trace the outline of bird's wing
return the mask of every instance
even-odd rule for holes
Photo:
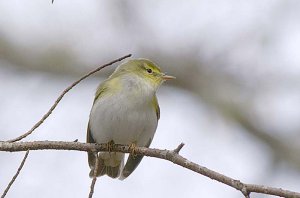
[[[157,117],[157,120],[161,119],[160,118],[160,109],[156,95],[153,97],[152,103],[155,109]]]
[[[95,165],[97,155],[96,154],[92,152],[88,152],[88,162],[91,169],[93,170]],[[88,123],[87,134],[87,143],[95,143],[95,141],[92,136],[91,133],[90,128]]]
[[[103,82],[97,87],[96,95],[95,93],[94,104],[95,102],[98,98],[102,97],[104,92],[108,89],[107,80]]]
[[[105,81],[102,83],[101,83],[97,89],[97,90],[95,95],[94,104],[96,100],[103,95],[103,93],[107,88],[106,83],[105,85]],[[92,152],[88,152],[88,162],[91,169],[93,172],[95,164],[97,155],[96,154]],[[87,133],[87,143],[96,143],[96,142],[93,138],[91,132],[90,125],[88,122]]]
[[[129,176],[136,168],[139,164],[144,156],[142,155],[134,155],[130,154],[124,167],[121,174],[119,179],[122,180],[123,180]],[[145,147],[149,147],[152,141],[152,138],[150,138],[147,144],[146,146],[145,144]]]
[[[134,155],[130,154],[125,165],[121,174],[120,179],[122,180],[128,177],[136,168],[139,164],[143,158],[143,155]],[[156,95],[155,97],[154,95],[152,103],[154,106],[156,112],[157,120],[159,120],[160,116],[160,108],[157,99]],[[152,138],[150,138],[146,145],[143,146],[148,147],[149,147],[152,141]]]

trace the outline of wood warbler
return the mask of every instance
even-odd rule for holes
[[[162,83],[167,80],[176,78],[175,77],[164,74],[156,64],[146,59],[132,59],[118,66],[111,76],[99,85],[96,92],[94,102],[90,114],[87,132],[87,143],[111,143],[135,146],[149,147],[154,136],[160,116],[160,110],[156,96],[156,92]],[[112,152],[100,152],[97,154],[90,152],[88,154],[88,161],[91,169],[90,176],[93,176],[95,163],[97,156],[99,160],[97,176],[107,175],[110,177],[124,179],[130,175],[135,169],[143,158],[142,155],[129,154],[126,164],[124,166],[124,153]]]

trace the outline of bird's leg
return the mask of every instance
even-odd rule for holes
[[[113,150],[115,144],[113,140],[112,140],[108,142],[106,146],[107,146],[107,149],[109,153]]]
[[[137,155],[135,149],[136,151],[136,142],[134,142],[129,145],[130,154],[131,154],[134,159]]]

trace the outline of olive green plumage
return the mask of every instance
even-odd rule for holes
[[[112,141],[117,144],[122,144],[149,147],[155,133],[160,115],[160,110],[156,96],[156,92],[159,86],[166,80],[175,78],[162,73],[159,67],[149,60],[145,59],[133,59],[118,66],[111,76],[100,84],[97,89],[92,109],[91,108],[90,118],[87,131],[87,143],[107,143]],[[92,177],[97,156],[99,160],[97,176],[101,176],[105,174],[113,178],[117,178],[124,179],[130,175],[135,169],[143,158],[141,155],[134,156],[130,154],[124,167],[124,154],[113,152],[99,152],[98,156],[93,153],[88,153],[88,157],[89,165],[91,169],[90,175]]]

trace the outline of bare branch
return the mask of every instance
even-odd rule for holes
[[[4,191],[1,197],[2,198],[4,198],[12,185],[18,176],[20,172],[24,165],[29,153],[29,151],[28,149],[18,169],[16,173],[13,177]]]
[[[88,198],[92,198],[94,192],[94,188],[96,183],[97,177],[98,167],[99,161],[98,154],[96,151],[97,156],[96,158],[94,171],[93,173],[93,177],[90,188],[90,192]]]
[[[175,153],[179,154],[180,150],[182,149],[185,144],[184,143],[180,143],[182,144],[179,144],[177,148],[173,150]]]
[[[28,131],[22,135],[16,138],[7,141],[10,142],[15,142],[21,140],[29,135],[45,121],[53,111],[64,96],[67,92],[68,92],[75,86],[83,80],[93,74],[99,71],[104,68],[122,60],[131,56],[131,54],[129,54],[127,55],[112,61],[108,63],[103,65],[92,71],[83,76],[78,80],[73,83],[63,91],[59,97],[57,98],[55,102],[44,116]]]
[[[173,163],[198,173],[209,178],[220,182],[238,190],[246,197],[250,197],[250,193],[259,193],[291,198],[300,198],[300,193],[287,190],[260,185],[251,184],[247,184],[209,169],[193,162],[183,157],[176,152],[179,149],[171,150],[166,150],[156,149],[141,147],[136,147],[135,150],[136,154],[163,159],[173,162]],[[16,142],[12,143],[8,142],[0,142],[0,151],[6,151],[13,152],[31,150],[66,150],[87,151],[91,152],[108,151],[107,144],[95,144],[75,142],[49,141],[36,141],[34,142]],[[111,151],[127,153],[130,153],[130,149],[129,146],[116,144]],[[180,145],[176,148],[180,148]]]

